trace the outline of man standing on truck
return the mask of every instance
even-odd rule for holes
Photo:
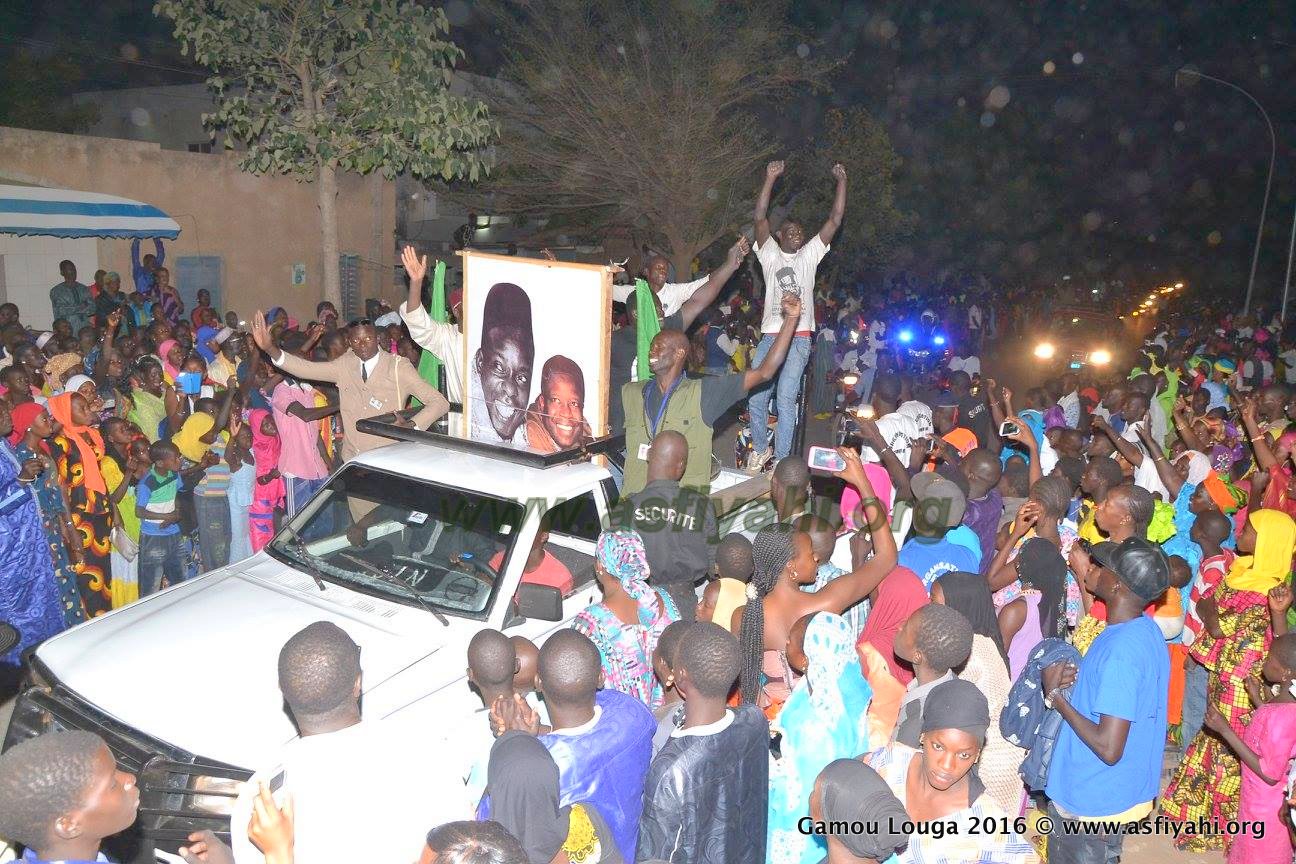
[[[357,420],[403,410],[409,397],[417,397],[425,405],[410,422],[397,414],[395,423],[426,429],[448,411],[448,403],[436,388],[421,378],[406,358],[380,351],[376,328],[366,319],[354,322],[347,328],[346,337],[349,350],[338,359],[325,362],[315,362],[293,356],[275,345],[263,312],[258,309],[253,324],[253,336],[258,346],[280,368],[295,378],[337,384],[344,435],[342,459],[350,459],[365,451],[390,443],[387,438],[356,432]]]
[[[659,432],[669,429],[682,433],[688,442],[688,458],[681,484],[707,493],[710,485],[713,426],[728,408],[753,389],[772,380],[784,361],[801,316],[801,296],[785,293],[782,298],[782,325],[772,346],[758,366],[743,373],[693,379],[684,376],[690,344],[681,330],[662,330],[653,340],[648,354],[652,380],[626,384],[622,389],[626,427],[626,458],[624,495],[632,495],[646,487],[649,446]]]

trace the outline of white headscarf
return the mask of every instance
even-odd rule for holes
[[[1194,486],[1199,485],[1208,477],[1212,469],[1211,461],[1204,453],[1194,450],[1186,450],[1175,461],[1176,465],[1185,458],[1189,459],[1186,482]]]

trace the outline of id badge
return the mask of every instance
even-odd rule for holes
[[[377,410],[382,410],[384,407],[384,403],[376,398],[370,397],[369,403],[371,407]]]
[[[640,443],[638,451],[638,458],[642,461],[648,461],[648,456],[650,448],[650,445],[646,443]]]

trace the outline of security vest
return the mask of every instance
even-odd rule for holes
[[[672,393],[657,431],[671,430],[683,434],[688,444],[688,460],[681,484],[707,494],[710,490],[711,462],[713,430],[702,420],[701,403],[701,380],[682,377]],[[650,418],[646,416],[644,395],[646,387],[657,387],[655,379],[624,384],[622,393],[625,413],[626,447],[625,479],[622,495],[627,496],[642,490],[646,486],[647,461],[640,457],[641,446],[650,444],[652,439],[649,429]]]

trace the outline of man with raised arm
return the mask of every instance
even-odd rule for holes
[[[681,330],[663,330],[651,341],[649,363],[653,378],[626,384],[622,390],[625,412],[627,450],[623,496],[631,496],[646,487],[649,446],[660,431],[673,430],[682,433],[688,443],[687,465],[680,484],[707,493],[710,486],[713,426],[728,408],[753,389],[771,380],[785,360],[801,313],[801,300],[797,294],[786,294],[781,298],[783,323],[771,348],[756,367],[743,373],[694,379],[684,375],[690,344]]]
[[[807,241],[803,227],[792,219],[785,220],[777,232],[771,233],[767,214],[774,182],[784,173],[784,161],[772,161],[767,167],[765,180],[755,204],[755,250],[763,269],[765,292],[762,338],[757,347],[754,362],[757,367],[772,349],[781,329],[779,294],[799,296],[800,317],[792,344],[774,390],[778,417],[773,450],[769,446],[768,418],[770,386],[759,387],[749,398],[750,426],[753,451],[749,467],[760,468],[773,456],[777,460],[790,454],[797,419],[797,399],[803,374],[810,355],[812,337],[815,329],[814,306],[815,273],[844,217],[847,180],[845,168],[840,164],[833,165],[832,173],[836,181],[836,192],[831,212],[819,232]]]

